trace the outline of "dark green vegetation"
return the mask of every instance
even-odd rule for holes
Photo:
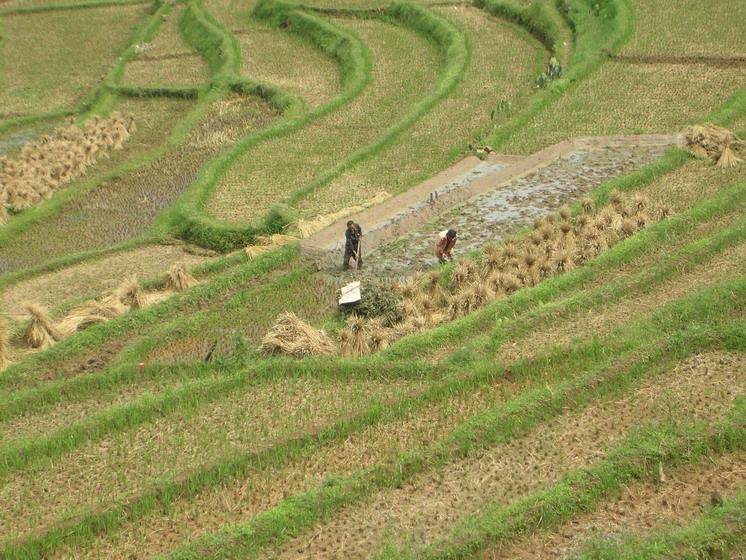
[[[616,244],[588,263],[501,298],[458,320],[407,336],[369,358],[265,358],[256,347],[279,313],[287,310],[333,334],[339,329],[334,280],[313,270],[293,243],[251,258],[242,252],[213,256],[191,269],[199,284],[144,309],[134,310],[65,338],[42,352],[15,351],[23,321],[10,315],[12,362],[0,375],[0,558],[510,558],[532,549],[532,538],[558,545],[533,557],[624,558],[736,558],[743,554],[745,474],[725,467],[746,458],[746,167],[720,168],[674,148],[653,164],[602,185],[590,195],[598,208],[618,193],[646,196],[651,209],[666,204],[671,214]],[[706,8],[689,0],[674,8],[662,0],[486,0],[465,4],[361,0],[296,3],[283,0],[65,3],[12,0],[0,4],[0,148],[13,156],[24,140],[43,134],[68,114],[83,120],[115,110],[134,114],[138,129],[124,148],[40,205],[13,215],[0,229],[0,287],[5,291],[70,281],[75,297],[55,302],[54,318],[91,292],[74,271],[113,256],[147,258],[148,247],[165,241],[228,253],[288,224],[362,202],[382,189],[396,195],[486,143],[500,152],[527,153],[579,134],[667,133],[697,121],[742,128],[746,125],[746,45],[739,18],[707,17],[733,7],[724,0]],[[625,491],[664,491],[679,483],[687,499],[673,505],[652,501],[642,525],[633,504],[616,507],[616,522],[604,517],[604,508]],[[552,56],[562,61],[563,74],[540,89],[533,84]],[[370,312],[397,311],[382,289]],[[447,288],[453,268],[444,266],[441,283]],[[590,535],[584,519],[604,527]],[[686,484],[695,469],[701,482]]]

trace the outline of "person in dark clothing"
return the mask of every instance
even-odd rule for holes
[[[345,232],[345,237],[346,241],[343,262],[343,269],[349,269],[349,261],[351,257],[355,259],[357,263],[357,268],[361,269],[363,265],[360,242],[362,235],[362,231],[360,225],[355,223],[351,220],[348,220]]]

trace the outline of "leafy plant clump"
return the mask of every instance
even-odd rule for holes
[[[380,318],[384,327],[390,327],[402,321],[403,317],[400,308],[401,297],[398,292],[381,283],[373,283],[363,287],[361,291],[361,301],[354,306],[343,306],[342,310],[346,314],[369,319]]]
[[[541,89],[545,88],[552,82],[560,78],[563,73],[563,67],[555,57],[551,57],[547,65],[546,70],[539,75],[536,80],[536,86]]]

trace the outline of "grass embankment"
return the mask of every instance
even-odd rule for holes
[[[147,6],[130,6],[12,15],[5,16],[3,38],[0,46],[3,63],[3,87],[0,96],[3,118],[8,118],[71,109],[96,85],[100,78],[126,47],[136,24],[147,18]]]
[[[497,541],[506,541],[533,529],[554,526],[581,511],[589,511],[628,482],[657,476],[658,465],[670,468],[678,465],[706,460],[708,455],[743,450],[746,443],[743,427],[746,420],[746,401],[742,399],[735,402],[728,414],[712,423],[679,421],[674,415],[673,421],[653,423],[641,427],[609,450],[604,459],[594,465],[576,470],[557,483],[504,507],[497,504],[484,508],[483,513],[463,520],[454,528],[449,537],[427,549],[387,549],[376,558],[447,558],[451,559],[471,557],[486,544]]]
[[[174,554],[173,558],[196,558],[231,557],[255,553],[267,544],[281,542],[291,535],[298,535],[301,530],[330,515],[351,502],[366,498],[370,493],[382,488],[395,488],[433,463],[440,464],[478,449],[487,440],[491,446],[496,440],[503,441],[519,436],[540,417],[549,410],[562,411],[568,402],[584,402],[584,391],[577,384],[569,383],[562,392],[554,385],[526,394],[522,404],[541,403],[533,412],[510,401],[491,414],[479,415],[476,422],[467,422],[467,427],[454,429],[454,436],[449,439],[451,452],[444,451],[441,443],[422,451],[410,449],[393,464],[364,470],[349,478],[335,479],[335,482],[286,500],[273,510],[259,515],[245,524],[222,531],[213,538],[204,539],[185,550]],[[641,361],[630,367],[631,371],[652,372],[657,362],[643,355]],[[609,386],[588,374],[589,387],[599,387],[602,394]],[[690,338],[682,341],[686,348],[698,348]],[[612,375],[610,384],[619,383],[619,378]],[[578,395],[578,400],[567,400],[568,395]],[[561,365],[552,372],[563,371]],[[637,378],[637,374],[632,374],[631,379]]]
[[[534,78],[549,56],[541,44],[519,27],[500,20],[479,9],[468,7],[431,8],[464,32],[470,45],[470,61],[459,84],[414,124],[383,150],[346,171],[327,185],[297,203],[296,209],[306,217],[331,212],[341,207],[352,206],[380,191],[383,184],[391,194],[397,194],[440,171],[459,157],[470,152],[468,144],[478,145],[480,132],[488,130],[496,122],[506,119],[509,113],[520,111],[532,92]]]
[[[556,364],[555,363],[555,365],[556,365]]]

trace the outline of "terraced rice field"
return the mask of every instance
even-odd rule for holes
[[[746,48],[740,4],[650,0],[477,1],[464,3],[322,0],[292,6],[279,1],[189,0],[172,3],[48,3],[43,0],[0,0],[0,156],[16,160],[71,115],[80,124],[117,110],[137,124],[123,146],[34,207],[10,210],[0,228],[0,556],[15,559],[511,559],[744,558],[746,548],[746,163],[723,168],[671,144],[686,125],[711,121],[746,136]],[[379,191],[402,196],[404,214],[433,206],[428,219],[364,246],[365,268],[340,272],[341,253],[318,259],[292,236],[304,225],[344,221]],[[407,317],[376,351],[338,308],[338,287],[356,278],[406,300],[393,310]],[[259,347],[281,313],[294,312],[315,337],[328,336],[330,350],[301,357],[270,355]],[[588,142],[530,166],[521,158],[578,135],[671,134],[659,145],[629,139]],[[431,255],[434,233],[448,226],[459,230],[455,263],[439,265]],[[488,146],[498,152],[448,180],[421,183]],[[563,63],[563,75],[542,89],[536,81],[553,56]],[[84,303],[108,315],[62,330]],[[362,212],[364,233],[391,210],[385,203]],[[470,187],[518,169],[523,171],[472,196]],[[31,348],[30,323],[54,339],[41,348]],[[23,301],[38,302],[49,314],[33,323]],[[440,209],[435,195],[459,204]]]

